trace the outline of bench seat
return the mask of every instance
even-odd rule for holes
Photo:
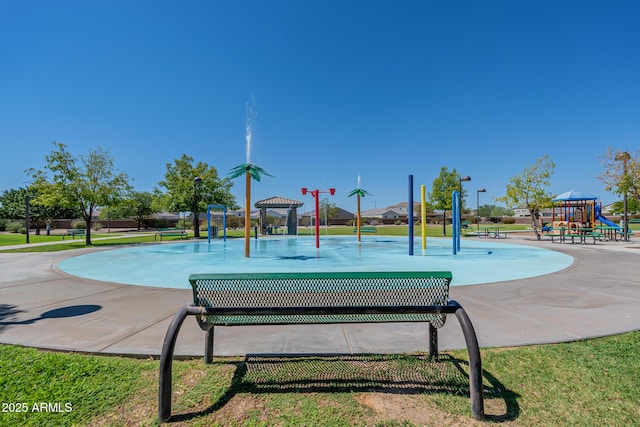
[[[159,236],[162,242],[162,238],[168,236],[179,236],[186,239],[188,236],[186,231],[181,229],[173,228],[159,228],[155,234],[154,237],[154,242]]]
[[[376,226],[361,226],[360,229],[361,234],[377,234],[377,230]],[[354,227],[353,229],[353,233],[351,234],[357,234],[358,230],[357,227]]]
[[[75,236],[84,236],[86,233],[86,229],[68,229],[66,232],[66,234],[62,236],[62,237],[64,241],[65,236],[71,236],[73,240],[74,238],[75,240]]]
[[[472,415],[481,420],[484,416],[481,360],[477,339],[471,322],[461,305],[449,297],[449,287],[452,277],[450,272],[308,272],[290,273],[232,273],[192,274],[189,279],[193,293],[193,303],[186,304],[176,314],[167,331],[163,345],[160,362],[159,419],[165,422],[171,418],[171,388],[173,351],[181,325],[187,316],[195,316],[198,324],[205,332],[204,363],[213,362],[214,331],[216,326],[303,324],[371,323],[392,322],[428,322],[429,352],[431,358],[438,358],[437,329],[445,325],[447,314],[455,314],[464,334],[469,360],[469,378]]]

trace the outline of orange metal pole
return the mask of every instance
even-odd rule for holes
[[[362,241],[361,240],[361,205],[360,196],[358,193],[357,198],[357,230],[358,242]]]
[[[251,175],[247,171],[246,176],[246,186],[245,209],[245,257],[250,257],[250,224],[251,220],[250,215],[250,205],[251,183]]]

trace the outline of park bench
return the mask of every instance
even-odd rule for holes
[[[376,226],[361,226],[360,229],[361,234],[377,234],[377,230]],[[353,229],[353,234],[357,234],[358,231],[356,226]]]
[[[163,237],[170,236],[178,236],[182,237],[186,239],[188,236],[185,230],[181,229],[173,228],[158,228],[157,233],[156,231],[154,238],[154,242],[159,236],[160,238],[161,242]]]
[[[630,224],[640,224],[640,218],[632,218],[634,219],[629,219],[628,222]]]
[[[73,240],[74,238],[75,240],[75,236],[83,236],[86,234],[86,230],[84,229],[69,229],[66,231],[66,235],[62,235],[64,241],[65,236],[71,236]]]
[[[484,415],[481,357],[475,332],[471,321],[459,303],[449,299],[450,272],[300,272],[296,273],[236,273],[192,274],[189,279],[192,287],[194,302],[185,305],[177,312],[168,328],[162,347],[159,372],[159,419],[165,422],[171,418],[172,363],[175,345],[182,323],[188,315],[196,316],[197,323],[205,333],[204,363],[213,363],[214,326],[261,325],[414,322],[428,323],[429,359],[438,359],[438,328],[444,326],[447,314],[455,314],[464,334],[469,360],[469,375],[471,410],[474,418],[482,419]]]
[[[461,228],[465,229],[469,229],[472,228],[472,224],[474,224],[470,221],[462,221],[461,224]]]

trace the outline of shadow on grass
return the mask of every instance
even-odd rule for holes
[[[358,355],[248,355],[244,361],[235,363],[236,367],[229,389],[214,403],[204,410],[174,415],[170,421],[177,422],[187,421],[208,415],[222,408],[237,394],[254,393],[334,393],[371,392],[397,394],[445,394],[469,397],[468,362],[442,353],[437,361],[429,361],[428,355],[417,354],[384,355],[362,354]],[[485,405],[491,400],[503,400],[505,405],[492,405],[492,407],[506,407],[504,413],[487,415],[485,419],[495,422],[504,422],[518,419],[520,412],[518,394],[508,389],[491,373],[483,371],[483,381]]]

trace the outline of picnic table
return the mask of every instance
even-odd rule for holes
[[[593,244],[595,244],[597,240],[602,240],[605,236],[604,234],[593,228],[589,227],[579,227],[575,228],[560,228],[558,234],[553,230],[545,235],[551,237],[552,242],[555,243],[554,237],[558,237],[558,241],[564,243],[587,243],[587,239],[589,238],[593,239]]]
[[[623,240],[623,234],[622,230],[618,227],[610,226],[596,226],[595,229],[603,234],[606,239],[609,240],[613,240],[617,241],[619,238]]]
[[[502,226],[487,226],[482,228],[484,236],[484,237],[489,238],[489,237],[496,238],[506,238],[506,233],[503,229],[506,227]],[[502,237],[501,235],[502,232]]]

